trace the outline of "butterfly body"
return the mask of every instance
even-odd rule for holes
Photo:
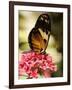
[[[38,53],[45,53],[46,48],[47,48],[50,34],[51,28],[51,22],[49,17],[48,14],[41,14],[38,19],[35,25],[35,26],[31,31],[29,35],[28,40],[30,47],[32,50]]]

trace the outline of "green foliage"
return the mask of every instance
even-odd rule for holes
[[[63,59],[61,62],[57,64],[58,69],[56,73],[55,71],[52,75],[52,77],[62,77],[63,75]]]

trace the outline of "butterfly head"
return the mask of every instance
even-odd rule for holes
[[[35,26],[37,28],[47,29],[50,30],[51,28],[51,22],[50,18],[48,14],[41,14],[38,19]]]

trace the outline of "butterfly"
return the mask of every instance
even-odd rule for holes
[[[29,45],[31,49],[32,50],[38,53],[45,53],[46,48],[47,48],[50,35],[51,31],[51,23],[50,16],[49,15],[45,13],[46,14],[41,14],[38,18],[34,27],[30,32],[28,38]]]

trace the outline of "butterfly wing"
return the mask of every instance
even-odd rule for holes
[[[29,38],[29,44],[31,49],[39,53],[42,52],[44,52],[48,44],[48,35],[44,34],[46,33],[41,30],[42,29],[37,29],[35,28],[30,32],[29,36],[28,40]]]
[[[42,36],[42,40],[44,44],[43,50],[45,51],[48,45],[48,43],[50,35],[50,31],[46,30],[47,29],[42,30],[41,28],[38,28],[39,31],[41,36]]]
[[[40,53],[45,51],[48,45],[48,42],[51,30],[51,22],[50,18],[48,14],[41,14],[38,19],[35,25],[35,26],[31,31],[29,35],[28,41],[29,41],[30,48],[35,51]]]

